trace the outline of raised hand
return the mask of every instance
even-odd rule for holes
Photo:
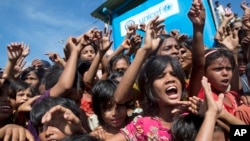
[[[140,48],[142,42],[142,38],[143,38],[140,34],[136,34],[133,36],[132,37],[130,41],[131,45],[131,48],[132,50]]]
[[[228,49],[232,51],[236,49],[238,46],[239,45],[238,30],[231,31],[231,29],[226,29],[228,30],[224,33],[221,33],[217,32],[215,38],[216,41],[221,44],[228,48]]]
[[[110,40],[110,35],[111,37],[112,30],[107,31],[105,27],[103,33],[101,32],[96,32],[96,37],[98,41],[98,44],[97,42],[99,49],[98,48],[99,52],[103,54],[107,52],[106,51],[110,48],[113,43],[114,42]]]
[[[245,14],[242,18],[242,22],[243,26],[242,24],[242,29],[246,30],[250,30],[250,14],[246,15]]]
[[[82,51],[83,45],[82,46],[83,43],[83,38],[79,39],[81,40],[79,42],[76,38],[72,37],[69,37],[67,41],[66,45],[64,49],[69,54],[73,51],[75,51],[79,53],[80,53],[81,49]]]
[[[170,31],[170,35],[176,38],[179,36],[180,32],[179,30],[175,29],[174,29]]]
[[[213,98],[212,94],[211,85],[208,81],[206,77],[203,77],[201,81],[204,92],[206,97],[205,96],[205,100],[201,100],[201,99],[195,96],[191,97],[189,97],[189,102],[190,100],[191,105],[188,110],[194,114],[198,115],[202,117],[208,112],[209,113],[213,113],[217,118],[221,114],[223,107],[223,101],[224,95],[222,94],[219,95],[219,97],[218,101],[215,101]]]
[[[41,96],[39,95],[40,96],[35,96],[31,98],[27,101],[20,105],[17,110],[19,111],[17,112],[30,112],[32,109],[32,104]]]
[[[249,3],[244,0],[244,1],[241,2],[241,7],[243,11],[244,9],[244,15],[249,15],[250,13],[250,8],[248,6]]]
[[[241,46],[244,48],[248,48],[250,44],[250,36],[245,36],[241,41]]]
[[[36,60],[33,60],[31,65],[33,65],[31,66],[37,68],[42,66],[43,65],[41,60],[39,59],[35,59]]]
[[[21,44],[23,48],[22,55],[22,57],[25,57],[29,55],[30,51],[30,47],[27,45],[23,43]]]
[[[208,108],[206,113],[212,113],[216,115],[217,118],[221,113],[223,108],[223,104],[224,94],[219,94],[219,97],[217,101],[215,101],[212,95],[211,85],[208,81],[206,77],[203,77],[201,83],[202,81],[202,86],[204,90],[206,98],[205,96],[205,98],[206,104]]]
[[[47,55],[52,62],[59,63],[61,60],[62,59],[58,53],[51,52],[44,54]]]
[[[146,24],[142,23],[144,24],[140,24],[139,26],[139,30],[144,31],[142,32],[146,32]]]
[[[146,31],[144,44],[144,48],[147,50],[153,51],[156,50],[160,42],[160,38],[158,36],[157,38],[157,33],[159,33],[159,29],[160,30],[165,27],[164,26],[162,23],[164,22],[163,18],[161,21],[159,18],[159,16],[157,16],[149,22],[146,26],[145,31]]]
[[[21,43],[12,43],[7,46],[8,54],[8,59],[11,61],[17,61],[20,56],[22,55],[23,47]]]
[[[75,134],[84,133],[84,130],[80,120],[71,110],[64,107],[60,105],[57,105],[49,110],[42,118],[41,122],[46,125],[47,124],[52,123],[66,134],[69,135]]]
[[[132,38],[130,37],[136,34],[136,32],[137,28],[138,30],[138,25],[136,24],[132,25],[129,25],[127,28],[127,30],[126,39]]]
[[[229,21],[233,19],[234,18],[234,14],[230,13],[232,14],[224,15],[223,18],[224,20]]]
[[[201,1],[202,0],[194,0],[192,4],[192,6],[189,11],[188,14],[189,19],[191,20],[194,25],[200,27],[204,27],[205,21],[205,10],[203,5]]]
[[[16,65],[14,67],[15,73],[16,71],[15,78],[17,78],[18,77],[21,72],[22,72],[24,67],[27,62],[26,60],[25,62],[23,57],[22,57],[18,59]]]

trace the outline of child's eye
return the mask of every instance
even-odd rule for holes
[[[222,68],[214,68],[215,71],[219,71],[223,69]]]
[[[186,50],[181,50],[181,54],[187,53],[186,52]]]
[[[227,71],[231,71],[232,69],[232,67],[227,67],[226,69]]]
[[[176,73],[172,72],[171,73],[172,76],[176,76]]]

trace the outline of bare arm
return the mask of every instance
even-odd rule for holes
[[[101,62],[106,52],[111,46],[113,42],[114,41],[110,41],[110,36],[112,32],[112,31],[107,32],[109,31],[104,30],[104,34],[102,38],[102,33],[100,32],[101,35],[98,40],[99,40],[98,43],[99,41],[98,45],[99,49],[89,69],[84,75],[84,82],[88,84],[89,85],[93,85],[93,81],[99,66],[99,65]]]
[[[204,74],[205,61],[204,54],[204,48],[203,33],[205,21],[205,10],[203,5],[201,1],[199,0],[194,0],[194,1],[188,15],[193,24],[193,41],[192,46],[193,44],[192,53],[192,68],[190,80],[190,84],[189,88],[190,90],[189,92],[189,96],[192,96],[197,95],[201,87],[201,81],[202,77]]]
[[[74,82],[77,65],[77,61],[79,56],[79,54],[83,46],[80,44],[77,45],[76,43],[76,39],[71,37],[70,37],[67,42],[66,47],[70,52],[70,54],[64,69],[58,81],[55,85],[55,86],[51,88],[50,93],[51,96],[54,97],[58,97],[63,96],[64,93],[72,88]]]
[[[17,61],[20,57],[22,53],[23,49],[23,47],[21,43],[12,43],[7,46],[8,54],[8,58],[6,66],[3,73],[2,78],[12,78],[14,74],[13,75],[14,69],[15,64],[16,66]]]
[[[66,65],[65,59],[64,61],[63,57],[62,59],[58,53],[50,52],[45,54],[46,55],[47,55],[52,62],[57,63],[63,66],[64,69]]]
[[[214,101],[213,96],[212,98],[211,84],[209,83],[208,82],[206,77],[203,77],[202,81],[201,81],[203,89],[204,89],[206,97],[205,99],[207,107],[208,107],[203,121],[198,133],[195,139],[197,141],[211,141],[213,140],[213,136],[215,124],[218,117],[220,115],[223,108],[223,101],[224,95],[222,94],[219,95],[218,101]]]
[[[135,81],[137,77],[137,75],[142,65],[146,59],[156,48],[159,43],[160,39],[158,38],[154,38],[152,37],[152,33],[156,31],[153,30],[155,30],[162,26],[161,23],[164,21],[162,20],[158,20],[159,17],[155,17],[146,27],[146,31],[145,42],[143,46],[138,51],[133,62],[132,63],[126,71],[114,94],[114,98],[117,103],[121,104],[125,103],[130,100],[135,96],[133,95],[129,95],[130,92]]]
[[[128,25],[127,33],[124,39],[121,44],[108,58],[109,61],[113,56],[120,55],[118,54],[123,53],[123,51],[128,50],[131,48],[130,40],[131,36],[135,35],[136,31],[138,25],[130,25],[129,27]]]

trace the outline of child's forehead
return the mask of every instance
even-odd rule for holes
[[[216,58],[213,60],[212,61],[211,65],[216,64],[214,63],[218,64],[222,64],[229,63],[231,66],[230,59],[228,57],[222,56],[217,58]]]

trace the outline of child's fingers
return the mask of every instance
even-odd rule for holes
[[[42,123],[44,123],[48,122],[52,119],[52,115],[57,112],[60,111],[61,111],[61,106],[59,105],[52,107],[49,111],[45,113],[45,114],[42,118]]]
[[[32,104],[40,97],[40,95],[36,95],[38,96],[35,96],[31,98],[26,102],[31,105]]]
[[[48,112],[46,113],[42,116],[41,123],[45,124],[45,123],[49,122],[51,118],[50,117],[49,113]]]
[[[25,141],[26,139],[26,130],[24,129],[19,129],[18,133],[18,137],[19,141]]]
[[[207,79],[204,75],[203,77],[202,79],[201,83],[202,81],[202,86],[205,92],[206,99],[209,101],[211,101],[212,100],[213,101],[212,93],[211,92],[211,87],[210,83],[208,83]]]
[[[25,131],[26,137],[26,139],[29,141],[35,141],[35,140],[32,134],[27,130]]]
[[[219,93],[218,101],[219,105],[223,105],[224,94],[222,92],[220,95]]]
[[[183,105],[188,106],[192,104],[188,101],[178,101],[174,104],[178,105],[182,105],[185,106]]]
[[[65,120],[72,122],[70,123],[79,124],[80,123],[80,119],[71,111],[67,109],[67,110],[64,114],[64,119],[67,119]]]
[[[190,104],[199,105],[202,103],[202,100],[199,98],[195,96],[191,97],[189,97],[189,101],[192,103]]]
[[[18,141],[19,139],[20,134],[23,134],[22,129],[24,128],[18,127],[11,127],[13,128],[9,127],[11,128],[7,128],[4,136],[4,140],[2,141],[8,141],[13,140],[14,141]]]

